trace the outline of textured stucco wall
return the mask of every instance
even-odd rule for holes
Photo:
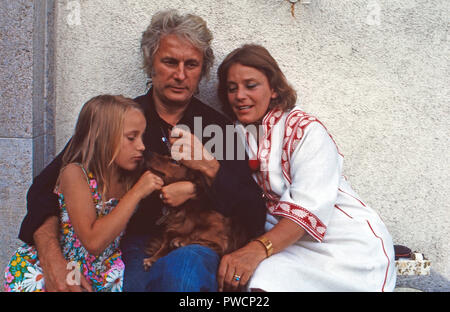
[[[25,212],[25,195],[32,178],[33,164],[32,160],[33,138],[34,127],[33,122],[33,100],[34,48],[33,39],[35,8],[32,1],[3,1],[0,7],[0,88],[1,92],[0,105],[0,236],[0,267],[4,268],[12,252],[18,246],[17,235],[17,228]]]
[[[243,43],[251,42],[263,44],[274,56],[299,95],[303,109],[319,117],[331,133],[345,156],[345,173],[354,188],[368,204],[380,214],[396,242],[425,253],[432,261],[432,276],[410,282],[423,290],[450,290],[449,238],[450,218],[449,189],[449,109],[449,38],[448,19],[450,7],[448,0],[349,0],[345,1],[323,0],[310,0],[308,5],[298,2],[295,6],[295,19],[291,14],[291,6],[288,0],[224,0],[214,1],[192,0],[151,1],[143,0],[56,0],[56,50],[55,91],[56,111],[55,119],[56,151],[61,150],[70,136],[82,104],[92,96],[102,93],[122,94],[133,97],[145,92],[146,77],[141,69],[139,45],[140,37],[154,12],[163,9],[174,8],[204,17],[215,36],[213,46],[217,57],[210,80],[202,83],[200,97],[212,106],[218,108],[215,90],[217,66],[226,54]],[[0,228],[2,235],[11,235]]]
[[[243,43],[252,42],[263,44],[275,57],[291,83],[295,86],[304,109],[318,116],[332,133],[345,157],[345,173],[362,198],[382,216],[397,244],[404,244],[415,250],[424,252],[432,261],[434,275],[450,276],[449,258],[450,250],[448,241],[450,224],[449,183],[449,100],[448,28],[449,4],[447,0],[426,1],[416,0],[368,0],[350,1],[312,0],[310,5],[297,3],[292,18],[290,2],[281,0],[163,1],[113,1],[88,0],[79,2],[79,23],[74,23],[73,8],[67,6],[67,1],[59,1],[57,25],[57,112],[56,119],[57,149],[62,148],[70,135],[80,107],[91,96],[104,92],[121,93],[133,97],[144,92],[146,79],[140,68],[139,40],[153,13],[163,8],[176,8],[183,12],[193,12],[205,18],[215,37],[213,45],[216,55],[216,62],[210,81],[202,84],[201,97],[214,107],[218,107],[215,95],[215,73],[218,65],[226,54]]]
[[[32,177],[42,170],[55,154],[54,130],[53,85],[52,75],[53,71],[52,62],[53,41],[51,37],[53,25],[53,0],[2,0],[0,4],[0,154],[0,266],[1,272],[20,243],[17,238],[18,230],[26,210],[26,192],[32,181]],[[3,280],[3,274],[0,274],[0,284]]]
[[[33,57],[33,15],[34,9],[31,1],[6,1],[0,7],[0,90],[1,94],[0,101],[0,206],[0,267],[2,272],[14,249],[18,247],[17,234],[17,228],[25,212],[25,195],[32,178],[32,121]],[[2,283],[3,273],[0,279]]]

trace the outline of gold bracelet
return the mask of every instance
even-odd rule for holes
[[[255,239],[255,241],[262,243],[266,250],[266,254],[268,258],[269,257],[273,254],[273,245],[271,241],[266,237],[265,236],[261,236],[261,237]]]

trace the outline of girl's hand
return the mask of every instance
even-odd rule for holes
[[[152,192],[156,190],[160,190],[164,184],[163,180],[158,176],[149,171],[145,171],[140,178],[133,187],[132,189],[137,195],[140,199],[144,198],[151,194]]]
[[[263,245],[256,241],[252,241],[244,247],[222,257],[218,271],[217,276],[219,291],[236,291],[239,289],[244,289],[260,262],[266,258],[266,251]],[[239,281],[236,281],[235,276],[236,275],[240,277]]]
[[[161,198],[164,203],[170,206],[175,207],[179,206],[188,200],[196,197],[196,191],[195,186],[192,182],[186,181],[182,181],[180,182],[176,182],[168,185],[161,188]]]

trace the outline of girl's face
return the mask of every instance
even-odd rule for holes
[[[114,161],[117,166],[123,169],[130,171],[136,169],[143,159],[143,153],[145,149],[143,142],[143,134],[146,128],[146,120],[143,114],[136,109],[131,109],[125,114],[124,121],[123,136],[121,141],[121,145],[119,153]]]
[[[261,71],[255,68],[242,65],[238,63],[235,63],[229,68],[227,78],[227,87],[228,101],[234,113],[239,121],[244,124],[250,124],[261,120],[267,111],[271,100],[277,97],[276,92],[270,87],[269,82],[265,74]]]

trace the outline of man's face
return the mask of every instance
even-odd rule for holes
[[[203,59],[203,53],[188,41],[175,35],[166,35],[161,39],[159,48],[154,56],[153,63],[153,72],[152,79],[154,99],[166,106],[184,106],[188,104],[197,88],[201,78]]]

